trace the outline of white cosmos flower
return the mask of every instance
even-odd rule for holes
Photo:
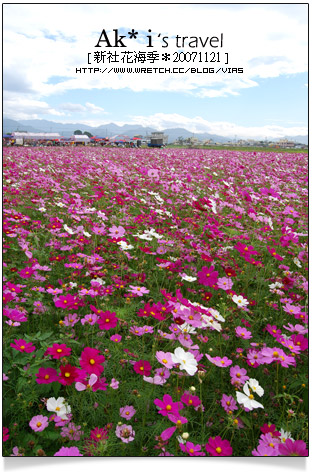
[[[63,228],[70,234],[74,234],[74,232],[71,228],[66,225],[68,224],[64,224]]]
[[[247,382],[253,392],[257,393],[259,396],[263,396],[264,392],[264,389],[260,386],[258,381],[255,379],[250,378]]]
[[[239,306],[237,307],[242,307],[247,306],[249,302],[247,301],[249,300],[247,300],[241,296],[234,295],[232,298],[232,300]]]
[[[193,282],[194,281],[198,279],[195,277],[189,276],[185,274],[181,274],[182,281],[183,280],[185,280],[189,282]]]
[[[171,353],[171,356],[173,363],[178,364],[176,363],[180,364],[180,370],[186,370],[189,375],[194,375],[197,371],[197,362],[193,354],[186,352],[180,347],[179,347],[175,349],[174,354]]]
[[[243,388],[244,393],[240,392],[237,391],[236,394],[237,402],[245,407],[251,411],[255,408],[264,408],[263,405],[256,401],[255,400],[253,395],[251,394],[249,389],[248,382],[246,382]]]
[[[67,414],[71,414],[71,408],[70,406],[65,404],[65,399],[62,397],[58,397],[60,398],[56,399],[52,397],[47,400],[47,402],[46,406],[48,411],[52,411],[63,420],[67,420]]]

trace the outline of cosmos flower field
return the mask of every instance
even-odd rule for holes
[[[307,154],[202,150],[83,148],[29,148],[4,148],[3,261],[3,455],[11,456],[308,456],[308,183]]]

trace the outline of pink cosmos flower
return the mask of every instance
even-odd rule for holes
[[[60,450],[53,455],[55,456],[59,456],[63,457],[68,456],[83,456],[79,451],[79,449],[78,448],[73,446],[74,447],[64,447],[60,448]]]
[[[130,285],[129,288],[131,289],[132,293],[138,296],[143,296],[144,294],[148,294],[150,292],[146,287],[142,287]]]
[[[133,406],[125,406],[120,408],[120,416],[126,419],[126,420],[130,420],[134,415],[136,412],[136,411]]]
[[[241,368],[237,365],[235,366],[230,368],[230,373],[232,386],[233,385],[239,386],[242,385],[248,380],[249,380],[249,377],[246,375],[247,373],[246,369],[242,368]]]
[[[125,233],[125,229],[121,226],[116,227],[118,226],[113,225],[109,230],[109,237],[114,238],[118,238],[122,237]]]
[[[249,331],[244,327],[237,326],[235,330],[237,338],[238,337],[244,339],[248,339],[252,338],[251,332]]]
[[[97,442],[101,442],[107,439],[108,439],[108,432],[106,428],[101,428],[97,427],[90,431],[90,439],[95,441]]]
[[[111,336],[110,339],[111,341],[119,343],[121,341],[122,337],[122,336],[118,334],[115,334]]]
[[[284,311],[288,313],[289,314],[296,315],[300,313],[301,311],[301,307],[289,304],[288,302],[285,306],[283,306]]]
[[[100,351],[89,347],[85,347],[85,348],[81,354],[80,364],[82,368],[82,369],[86,370],[87,373],[92,374],[96,374],[98,377],[104,371],[104,367],[101,364],[105,361],[105,357],[102,355],[100,355]]]
[[[174,367],[175,364],[173,362],[171,357],[171,353],[169,352],[157,351],[155,357],[156,355],[157,360],[166,367],[170,369]]]
[[[233,285],[231,278],[224,277],[222,278],[218,278],[217,285],[217,287],[226,291],[231,289]]]
[[[144,360],[139,360],[134,364],[133,368],[135,372],[142,375],[149,376],[152,368],[149,362]]]
[[[38,415],[36,416],[35,416],[30,420],[29,425],[33,430],[37,432],[42,431],[48,426],[48,419],[46,416]]]
[[[52,368],[48,368],[40,367],[37,374],[35,374],[36,378],[36,382],[39,384],[49,384],[59,380],[56,370]]]
[[[75,386],[76,390],[81,391],[83,391],[89,388],[92,388],[95,383],[97,382],[98,378],[96,374],[91,374],[89,379],[87,383],[85,384],[81,382],[76,382]]]
[[[260,352],[262,358],[261,361],[264,364],[269,364],[273,362],[279,362],[283,367],[287,367],[290,365],[295,365],[295,358],[291,356],[286,355],[284,351],[282,349],[275,347],[271,348],[267,347],[264,347]]]
[[[21,352],[30,353],[34,352],[36,349],[36,348],[32,343],[28,343],[23,339],[16,339],[14,340],[15,344],[11,343],[10,346],[17,350]]]
[[[221,401],[221,405],[227,413],[233,412],[233,411],[238,409],[238,407],[235,400],[232,396],[228,396],[224,394],[223,395]]]
[[[206,354],[205,355],[210,362],[219,367],[227,367],[231,365],[232,364],[232,360],[228,359],[225,355],[222,359],[220,356],[212,357],[210,355]]]
[[[220,436],[216,436],[215,438],[209,437],[208,442],[205,447],[206,451],[212,456],[231,456],[233,451],[231,446],[228,440],[222,440]]]
[[[71,352],[71,348],[69,348],[65,345],[67,344],[59,344],[55,343],[52,347],[48,347],[46,351],[45,355],[50,355],[54,358],[52,359],[61,359],[61,358],[70,356]]]
[[[60,433],[61,437],[65,437],[69,439],[70,440],[79,441],[82,435],[84,434],[83,431],[80,431],[81,426],[77,426],[73,423],[71,422],[66,426],[62,427],[62,429]]]
[[[124,424],[120,426],[118,425],[115,432],[117,437],[121,439],[122,442],[127,443],[128,443],[134,440],[135,436],[135,433],[131,425],[128,425]]]
[[[175,426],[170,427],[163,431],[160,436],[163,441],[170,439],[172,435],[173,435],[177,428],[181,429],[182,425],[188,422],[187,418],[180,416],[181,415],[168,414],[168,419],[174,423],[175,423]]]
[[[205,456],[205,453],[200,450],[202,449],[201,445],[195,445],[191,442],[187,441],[186,444],[180,443],[179,445],[181,449],[181,451],[186,453],[190,456]]]
[[[115,390],[119,388],[119,381],[115,380],[117,379],[112,378],[110,385],[111,388]]]
[[[89,314],[85,315],[85,317],[81,319],[81,323],[82,325],[89,324],[91,326],[95,324],[98,320],[98,316],[96,314],[92,313],[93,314]]]
[[[279,455],[286,456],[298,456],[307,457],[308,455],[308,451],[306,447],[306,443],[305,442],[301,440],[293,441],[291,439],[287,439],[284,443],[279,445],[278,447]]]

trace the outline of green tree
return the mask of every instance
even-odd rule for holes
[[[89,132],[85,131],[84,132],[83,134],[88,136],[90,139],[93,135]]]
[[[75,130],[74,133],[74,135],[82,135],[83,134],[81,130]]]

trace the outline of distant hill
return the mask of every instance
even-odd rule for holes
[[[3,118],[3,133],[10,133],[14,131],[26,131],[36,133],[44,132],[49,133],[58,133],[67,138],[71,136],[75,130],[87,131],[95,135],[103,137],[110,137],[118,134],[130,136],[142,135],[144,137],[157,130],[151,127],[145,127],[135,124],[126,124],[122,126],[112,123],[104,124],[97,127],[91,127],[82,123],[69,123],[65,124],[47,120],[39,120],[41,119],[16,121],[9,118]],[[233,140],[233,137],[225,137],[208,133],[194,133],[183,128],[169,128],[162,131],[168,136],[168,142],[172,143],[180,137],[184,139],[191,137],[197,138],[200,140],[207,140],[211,139],[215,142],[226,143]],[[286,138],[295,142],[308,145],[308,135],[304,136],[287,136]],[[280,138],[272,140],[277,142]]]

